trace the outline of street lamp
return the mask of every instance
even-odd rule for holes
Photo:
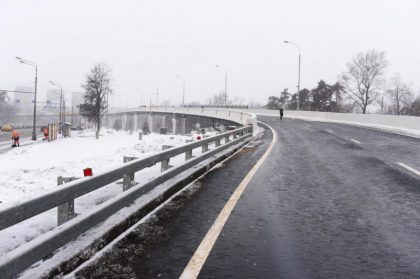
[[[298,76],[298,94],[297,98],[298,96],[297,106],[297,110],[299,110],[300,94],[300,70],[301,58],[300,49],[298,45],[287,41],[284,41],[284,43],[295,45],[298,48],[299,52],[299,59]]]
[[[226,68],[223,67],[219,65],[216,65],[216,67],[219,67],[224,69],[225,71],[225,106],[227,106],[227,72]]]
[[[158,101],[158,93],[159,95],[158,90],[158,86],[154,84],[151,85],[156,86],[157,90],[157,92],[153,94],[156,94],[157,96],[157,106],[159,106]]]
[[[32,140],[36,141],[36,126],[35,128],[36,122],[36,106],[37,100],[36,102],[37,92],[37,64],[33,62],[23,59],[19,57],[15,57],[20,61],[18,62],[29,65],[35,67],[35,81],[34,100],[34,110],[33,121]]]
[[[62,112],[63,94],[62,93],[62,85],[57,83],[55,83],[51,81],[49,81],[52,85],[60,87],[60,108],[59,125],[59,134],[61,134],[63,121],[62,122],[63,117]]]
[[[182,106],[184,107],[185,106],[184,102],[185,96],[185,79],[183,77],[179,76],[177,76],[177,78],[181,78],[183,81],[183,95]]]
[[[152,96],[155,94],[159,94],[157,93],[152,93],[150,96],[150,108],[149,106],[150,112],[150,116],[151,114],[151,108],[152,102],[151,104]]]

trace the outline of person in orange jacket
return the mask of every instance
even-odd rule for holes
[[[14,130],[13,129],[12,136],[12,140],[14,141],[14,145],[20,146],[19,141],[19,134]]]
[[[44,132],[45,140],[48,139],[49,132],[48,132],[47,128],[44,128]]]

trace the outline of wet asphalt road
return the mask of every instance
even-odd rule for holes
[[[420,139],[412,138],[373,130],[335,124],[269,117],[258,117],[276,131],[277,141],[267,159],[250,182],[233,211],[209,255],[198,278],[420,278],[420,176],[397,164],[402,163],[420,172]],[[224,205],[241,181],[266,150],[272,139],[271,131],[267,130],[260,144],[228,162],[223,167],[201,178],[195,192],[158,213],[155,220],[127,237],[95,266],[91,266],[90,270],[98,271],[100,266],[114,264],[127,269],[130,276],[136,278],[178,278],[181,274]],[[85,273],[78,278],[100,278],[104,274]],[[130,246],[129,243],[136,243],[131,250],[122,257],[120,252]],[[109,278],[119,278],[108,273]],[[139,250],[139,241],[144,244]]]
[[[0,132],[0,145],[13,142],[12,141],[11,139],[12,137],[12,132]],[[18,129],[16,130],[19,134],[20,139],[30,138],[32,134],[32,129],[25,129],[21,128],[23,129]]]
[[[31,137],[32,133],[32,128],[21,128],[16,130],[19,134],[19,136],[23,138],[24,137]],[[0,142],[11,139],[12,133],[13,132],[0,131]],[[38,128],[37,131],[38,133]]]

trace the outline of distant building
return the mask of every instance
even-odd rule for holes
[[[54,111],[59,112],[60,108],[61,89],[49,89],[47,92],[47,99],[46,106],[47,108],[51,108]],[[62,94],[64,95],[65,92],[63,90]]]
[[[14,90],[19,92],[14,92],[14,97],[13,101],[14,105],[19,113],[28,113],[33,112],[33,108],[34,104],[33,105],[34,93],[34,88],[30,87],[22,86],[17,86]],[[27,93],[22,93],[24,92],[29,92]]]
[[[72,108],[74,113],[77,114],[79,113],[79,109],[80,105],[85,103],[85,92],[72,92]]]

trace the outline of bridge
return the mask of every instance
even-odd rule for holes
[[[420,119],[412,117],[342,114],[286,111],[284,120],[280,121],[276,111],[259,110],[229,111],[221,109],[156,108],[152,111],[145,109],[119,111],[108,116],[107,124],[111,128],[118,120],[126,130],[131,124],[136,131],[146,120],[155,131],[162,127],[169,127],[173,133],[188,133],[197,121],[219,130],[221,134],[177,148],[165,150],[147,159],[133,161],[110,172],[68,183],[64,187],[0,209],[0,230],[84,194],[153,164],[163,162],[176,155],[185,153],[185,164],[162,170],[162,175],[154,180],[127,190],[112,201],[99,206],[88,216],[78,216],[37,240],[2,257],[0,261],[0,274],[7,279],[36,262],[36,268],[25,269],[22,278],[33,276],[45,277],[71,273],[77,278],[256,278],[416,278],[420,272],[419,258],[420,214]],[[87,242],[85,251],[72,251],[72,244],[55,251],[73,238],[77,242]],[[163,183],[168,187],[152,198],[141,200],[143,195]],[[196,158],[187,155],[193,148],[202,148],[203,155]],[[127,219],[117,221],[122,215],[114,215],[126,210]],[[95,261],[89,260],[98,250],[103,250]],[[154,217],[142,219],[152,211]],[[237,130],[228,130],[234,124]],[[196,172],[190,170],[199,165]],[[103,246],[114,241],[114,245]]]

